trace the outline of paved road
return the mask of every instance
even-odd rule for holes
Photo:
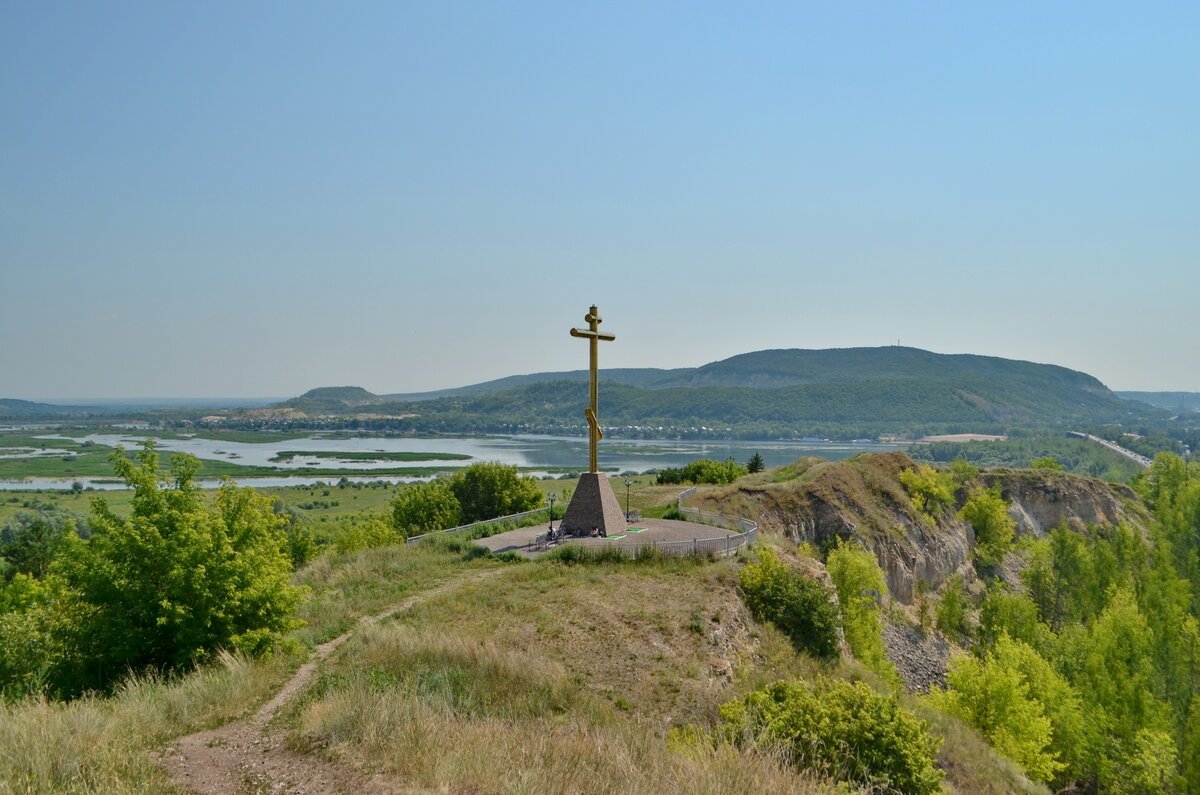
[[[1121,455],[1134,461],[1144,467],[1149,467],[1152,463],[1151,459],[1120,446],[1113,442],[1090,434],[1072,431],[1070,434],[1078,438],[1082,438],[1096,442]]]

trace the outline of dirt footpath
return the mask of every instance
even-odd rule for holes
[[[271,700],[250,716],[218,728],[181,737],[165,750],[160,760],[178,787],[206,795],[229,795],[233,793],[287,793],[291,795],[306,795],[320,793],[353,793],[357,795],[372,795],[396,791],[396,785],[376,776],[366,776],[313,755],[297,753],[286,746],[286,731],[270,724],[277,711],[311,683],[320,663],[352,636],[353,630],[317,647],[309,658]],[[460,578],[410,598],[377,615],[362,619],[356,629],[382,620],[463,585],[498,573],[491,571],[469,578]]]

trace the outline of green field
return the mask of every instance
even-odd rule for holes
[[[390,502],[402,486],[383,482],[338,484],[336,479],[327,484],[265,488],[258,489],[309,521],[326,524],[339,522],[344,518],[371,513],[387,513],[390,509]],[[131,491],[123,489],[85,492],[25,490],[0,492],[0,526],[21,510],[30,510],[40,504],[63,509],[85,516],[90,512],[90,502],[93,497],[102,497],[117,515],[128,515]],[[649,513],[660,512],[679,491],[679,487],[660,487],[654,485],[654,475],[643,475],[631,478],[634,484],[630,490],[630,507]],[[578,482],[578,478],[538,480],[539,488],[547,495],[553,493],[556,497],[556,515],[560,516]],[[625,507],[626,497],[623,479],[613,479],[612,484],[621,506]]]

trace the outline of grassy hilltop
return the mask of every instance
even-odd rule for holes
[[[284,785],[344,791],[596,792],[834,792],[892,781],[898,791],[1043,792],[1073,783],[1106,791],[1192,792],[1200,770],[1196,654],[1196,528],[1200,526],[1200,470],[1168,455],[1131,488],[1054,470],[923,466],[899,452],[831,462],[808,458],[721,486],[701,486],[692,504],[758,519],[763,531],[757,546],[727,560],[501,559],[460,538],[403,546],[379,515],[391,489],[329,487],[323,495],[296,489],[277,507],[330,543],[291,578],[307,594],[295,613],[300,622],[265,655],[223,654],[194,670],[134,675],[108,692],[64,702],[12,695],[0,710],[0,791],[166,793],[210,770],[233,764],[233,791],[260,792]],[[638,480],[634,505],[661,513],[680,488]],[[887,747],[930,757],[936,766],[910,778]],[[8,589],[0,630],[16,638],[14,603],[30,594]],[[288,682],[297,695],[253,717]],[[836,629],[827,646],[813,640]]]

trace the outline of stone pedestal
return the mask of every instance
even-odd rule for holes
[[[573,496],[559,525],[563,532],[588,536],[595,527],[609,535],[624,533],[628,528],[618,500],[607,477],[601,473],[589,472],[582,474]]]

